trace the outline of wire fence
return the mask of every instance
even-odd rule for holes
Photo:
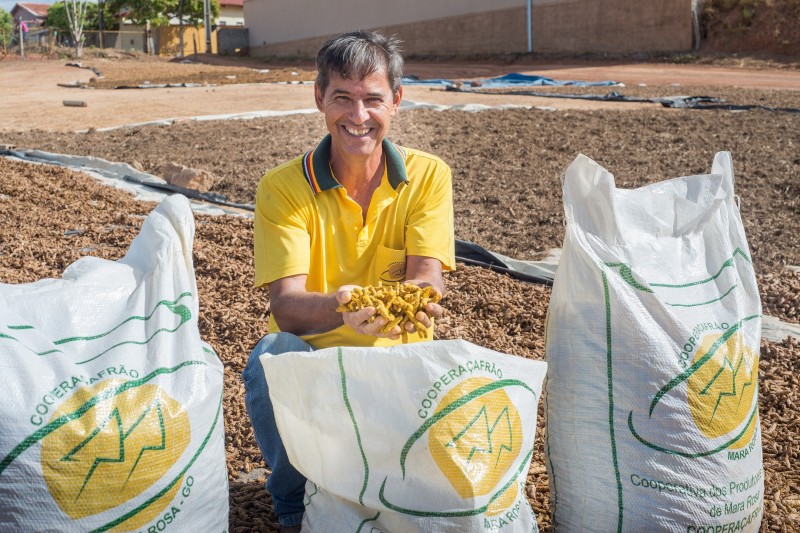
[[[51,51],[55,48],[56,44],[52,36],[52,31],[48,28],[32,28],[27,32],[22,33],[22,46],[20,46],[20,35],[19,31],[0,31],[0,43],[2,54],[21,54],[22,50],[33,53],[47,53]]]
[[[83,31],[81,38],[83,48],[110,49],[166,55],[185,55],[209,52],[227,54],[237,53],[248,48],[248,37],[247,28],[242,27],[228,28],[224,27],[216,28],[211,33],[210,50],[207,42],[203,27],[184,26],[182,40],[180,27],[174,26],[154,27],[148,30],[140,25],[113,31],[102,31],[93,30]],[[41,54],[52,54],[61,48],[75,48],[75,42],[71,33],[45,27],[31,27],[28,32],[23,33],[23,42],[20,48],[19,32],[0,33],[0,53],[5,54],[22,54],[26,52]]]
[[[75,41],[71,33],[61,31],[51,28],[43,27],[39,28],[32,28],[23,34],[22,46],[20,46],[20,36],[19,32],[0,31],[0,51],[4,54],[18,54],[24,52],[44,54],[52,54],[58,48],[75,48]],[[81,40],[85,48],[97,48],[144,52],[148,52],[146,31],[138,28],[126,31],[84,31]]]

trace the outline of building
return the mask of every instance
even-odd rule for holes
[[[27,25],[29,29],[40,28],[43,26],[50,5],[37,3],[16,3],[10,12],[15,22],[23,21]]]
[[[220,10],[220,14],[217,21],[217,26],[244,26],[244,14],[243,10],[244,0],[219,0]]]
[[[310,0],[245,0],[244,16],[249,32],[250,54],[254,56],[313,56],[323,40],[330,36],[357,29],[378,29],[388,34],[396,34],[404,43],[404,55],[448,56],[536,52],[555,53],[616,53],[682,51],[691,50],[693,39],[693,0],[494,0],[490,2],[479,0],[406,0],[402,2],[375,2],[371,0],[339,0],[335,2],[314,2],[312,17]]]

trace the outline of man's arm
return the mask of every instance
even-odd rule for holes
[[[443,296],[445,292],[444,283],[442,277],[442,263],[437,259],[429,257],[408,255],[406,259],[406,274],[405,278],[407,283],[413,283],[421,287],[432,286]]]
[[[322,293],[310,292],[306,290],[307,275],[303,274],[282,278],[269,283],[270,310],[280,330],[298,335],[304,335],[329,331],[342,325],[342,316],[336,310],[338,303],[334,295],[326,295]]]

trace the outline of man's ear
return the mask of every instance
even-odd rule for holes
[[[317,82],[314,83],[314,88],[315,102],[318,110],[323,112],[323,93]]]
[[[399,86],[397,91],[394,93],[393,98],[393,114],[397,113],[398,110],[402,99],[403,89],[402,85],[400,86]]]

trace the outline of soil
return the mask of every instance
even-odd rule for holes
[[[754,53],[762,57],[766,55],[776,56],[800,56],[800,3],[796,0],[707,0],[704,11],[704,50],[731,53]]]
[[[453,168],[456,197],[456,215],[462,218],[456,236],[520,259],[533,259],[560,245],[562,231],[559,177],[578,152],[590,156],[619,176],[619,187],[634,187],[675,176],[708,172],[715,151],[732,151],[744,220],[760,273],[779,272],[786,265],[800,265],[800,241],[795,230],[800,188],[793,177],[800,169],[800,114],[759,110],[740,113],[715,110],[668,109],[650,105],[635,110],[582,110],[498,109],[473,113],[454,111],[402,110],[392,125],[391,138],[400,144],[429,151],[443,157]],[[158,176],[169,161],[211,172],[217,179],[213,190],[238,203],[253,203],[256,184],[266,170],[313,147],[326,132],[320,115],[316,113],[247,120],[207,121],[179,121],[167,126],[131,127],[102,132],[73,133],[32,130],[0,133],[0,144],[77,155],[89,155],[136,165]],[[727,95],[726,100],[758,102],[800,108],[800,91],[720,88],[708,95]],[[479,95],[454,93],[475,100]],[[659,86],[638,89],[658,91]],[[145,99],[151,90],[142,90]]]
[[[597,108],[497,109],[473,113],[461,111],[401,110],[389,136],[398,143],[440,155],[454,169],[456,236],[513,257],[532,260],[561,245],[564,230],[559,177],[578,153],[585,153],[616,174],[618,187],[634,187],[681,175],[708,173],[715,151],[732,151],[743,218],[759,281],[764,312],[790,322],[800,321],[800,273],[790,267],[800,265],[800,183],[800,113],[757,110],[736,113],[718,110],[665,109],[653,104],[625,107],[604,105]],[[258,110],[311,108],[310,87],[298,84],[225,85],[218,76],[197,77],[200,69],[225,76],[246,76],[229,66],[190,65],[190,69],[160,60],[96,58],[93,62],[110,83],[140,81],[177,83],[193,79],[221,85],[201,88],[203,98],[187,97],[195,89],[93,90],[57,88],[43,66],[39,84],[29,84],[27,94],[10,104],[0,87],[0,144],[128,162],[158,175],[169,161],[212,172],[216,177],[215,191],[237,202],[252,202],[256,184],[265,170],[314,146],[326,131],[320,114],[221,121],[177,121],[161,126],[142,126],[98,132],[101,122],[74,119],[91,108],[62,107],[61,99],[102,97],[112,104],[122,94],[133,94],[130,105],[104,108],[110,126],[135,122],[130,113],[146,111],[150,119],[228,112],[245,92],[225,92],[245,88],[262,97]],[[277,531],[271,501],[258,474],[263,465],[245,414],[240,374],[250,349],[266,331],[269,301],[263,292],[252,289],[252,222],[244,218],[198,216],[194,258],[201,301],[200,334],[214,347],[225,365],[225,418],[231,504],[231,531]],[[100,185],[87,176],[60,168],[0,160],[0,281],[17,284],[60,275],[64,268],[83,255],[120,259],[153,204],[135,201],[124,193]],[[542,286],[523,283],[484,269],[463,266],[446,276],[448,316],[437,325],[438,338],[460,338],[517,356],[541,359],[544,354],[544,321],[551,290]],[[763,531],[800,531],[800,474],[797,470],[800,427],[800,344],[791,338],[781,343],[762,341],[760,407],[764,446],[765,500]],[[629,94],[708,94],[734,102],[800,108],[800,72],[790,69],[731,69],[742,78],[739,88],[712,83],[721,67],[678,66],[666,77],[693,82],[679,87],[661,81],[666,65],[647,68],[628,64],[628,74],[640,68],[643,81],[627,82]],[[544,431],[541,415],[535,454],[528,480],[528,494],[543,531],[551,531],[549,494],[542,447]],[[595,76],[610,76],[609,66],[594,64],[551,71],[557,78],[586,79],[589,67]],[[480,96],[507,103],[511,97],[423,91],[417,93],[471,104]],[[92,71],[67,67],[59,59],[26,63],[56,66],[57,74],[90,79]],[[280,65],[286,82],[313,78],[309,67]],[[447,77],[469,77],[492,70],[478,65],[455,64]],[[45,111],[21,113],[22,103],[37,99],[57,102]],[[158,107],[166,91],[186,108]],[[12,71],[21,62],[0,62],[0,71]],[[163,74],[161,62],[175,69],[172,77]],[[788,80],[785,89],[775,89],[775,79]],[[759,72],[770,81],[758,86]],[[214,90],[226,97],[216,101]],[[513,307],[506,302],[527,302]]]

